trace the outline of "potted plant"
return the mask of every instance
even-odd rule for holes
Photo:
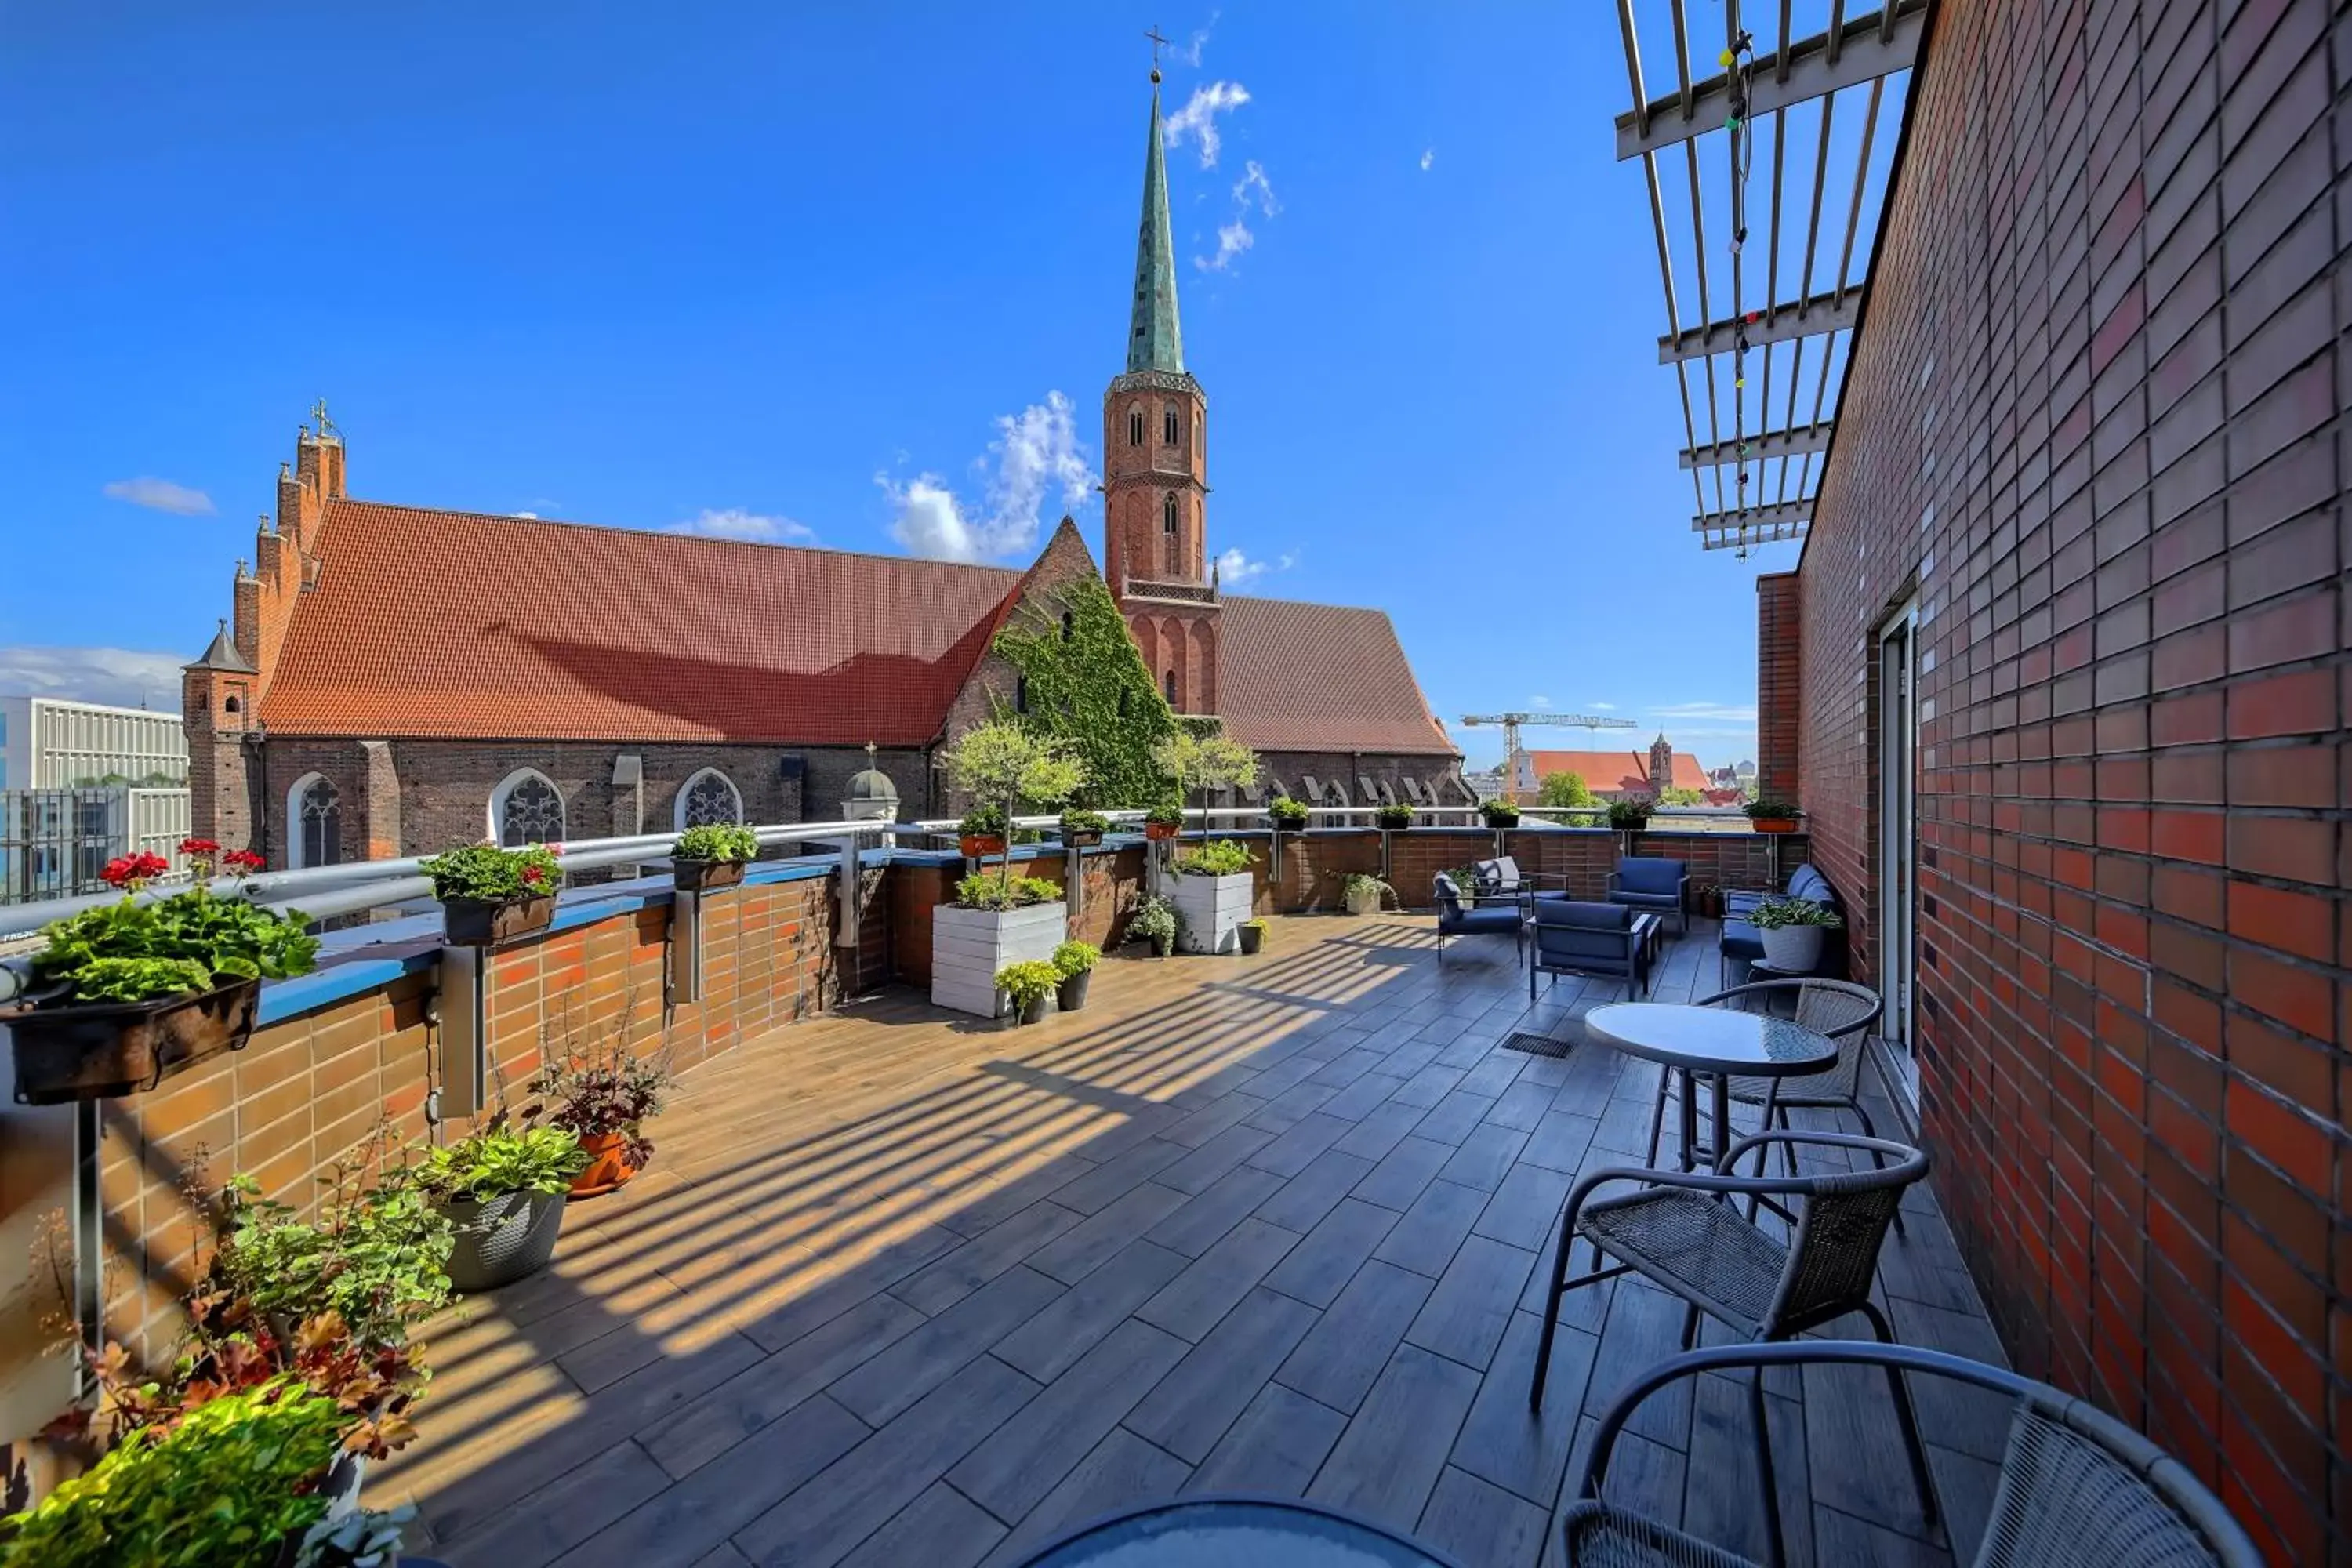
[[[683,891],[709,891],[740,885],[746,864],[758,858],[759,845],[755,831],[743,824],[702,824],[684,828],[671,848],[675,887]]]
[[[1276,796],[1268,803],[1266,812],[1275,828],[1280,831],[1294,832],[1305,830],[1309,819],[1309,809],[1305,803],[1287,796]]]
[[[1812,973],[1820,964],[1825,931],[1842,927],[1842,918],[1826,905],[1804,899],[1780,898],[1761,901],[1749,919],[1759,931],[1766,962],[1777,970],[1796,973]]]
[[[1389,803],[1378,806],[1373,814],[1376,826],[1384,832],[1403,830],[1412,827],[1414,818],[1413,807],[1401,803]]]
[[[1622,832],[1641,831],[1646,827],[1654,813],[1655,804],[1651,797],[1643,795],[1630,795],[1610,803],[1607,808],[1607,820],[1609,826]]]
[[[1003,996],[995,978],[998,971],[1013,963],[1046,960],[1066,935],[1067,910],[1060,883],[1024,876],[1005,878],[985,869],[962,878],[956,884],[953,900],[932,910],[933,932],[931,993],[934,1005],[989,1018],[1003,1011]]]
[[[1244,845],[1231,838],[1206,842],[1176,860],[1168,895],[1181,926],[1180,944],[1187,952],[1219,953],[1238,946],[1237,928],[1250,914],[1255,889],[1249,852]]]
[[[1183,818],[1181,806],[1172,805],[1162,805],[1150,809],[1145,816],[1145,834],[1148,840],[1154,842],[1173,840],[1179,837],[1182,829]]]
[[[1267,931],[1267,922],[1262,918],[1254,917],[1241,922],[1237,929],[1241,952],[1245,955],[1252,955],[1261,952]]]
[[[569,1198],[598,1196],[624,1185],[648,1164],[656,1150],[643,1123],[658,1113],[676,1080],[667,1050],[642,1058],[630,1048],[624,1031],[601,1048],[585,1051],[568,1049],[539,1068],[527,1086],[537,1103],[525,1108],[521,1120],[565,1130],[574,1135],[589,1163],[570,1181]]]
[[[1169,955],[1181,931],[1181,921],[1174,906],[1166,900],[1156,895],[1146,897],[1139,902],[1126,929],[1129,940],[1148,940],[1151,944],[1155,956],[1164,959]]]
[[[1070,808],[1062,813],[1058,826],[1059,836],[1065,845],[1073,847],[1088,847],[1100,845],[1111,825],[1108,816],[1090,809]]]
[[[571,1183],[590,1163],[575,1133],[553,1125],[509,1126],[502,1112],[479,1130],[450,1144],[427,1150],[411,1179],[454,1221],[457,1235],[446,1269],[454,1288],[462,1291],[488,1289],[526,1278],[544,1267],[552,1257]]]
[[[1359,916],[1377,912],[1381,907],[1383,900],[1394,898],[1393,888],[1381,879],[1363,873],[1349,873],[1343,883],[1343,905],[1349,914]]]
[[[444,906],[445,940],[455,946],[488,946],[545,930],[551,924],[562,873],[555,847],[535,843],[512,849],[485,842],[455,847],[422,861],[418,869],[432,880],[434,896]]]
[[[1520,811],[1516,804],[1498,799],[1490,799],[1481,803],[1479,806],[1480,815],[1487,826],[1498,830],[1517,827],[1520,819]]]
[[[1030,960],[1009,964],[996,972],[996,986],[1007,995],[1015,1026],[1043,1021],[1062,978],[1055,963],[1049,960]]]
[[[211,840],[184,840],[194,882],[169,897],[140,901],[145,884],[170,868],[163,857],[149,852],[116,858],[100,874],[127,897],[48,924],[30,961],[33,977],[26,1005],[2,1016],[11,1027],[18,1101],[38,1105],[119,1096],[154,1087],[164,1075],[245,1045],[253,1028],[261,982],[308,973],[320,946],[299,910],[278,914],[237,897],[216,897],[209,888],[215,859],[235,879],[260,868],[260,857],[243,850],[222,855]]]
[[[1203,814],[1202,826],[1206,828],[1210,792],[1220,789],[1241,789],[1255,785],[1258,773],[1258,758],[1249,747],[1219,733],[1182,725],[1158,742],[1153,751],[1153,763],[1177,784],[1181,796],[1195,793]]]
[[[1802,812],[1792,804],[1769,797],[1761,797],[1748,804],[1742,808],[1750,820],[1752,830],[1763,833],[1793,833],[1799,831]]]
[[[1086,1005],[1092,973],[1100,958],[1100,950],[1092,943],[1074,940],[1064,942],[1055,948],[1051,961],[1058,975],[1057,1000],[1058,1010],[1067,1013],[1081,1010]]]
[[[1004,854],[1007,848],[1008,817],[1004,808],[992,803],[982,803],[966,813],[959,825],[960,850],[967,858],[977,859]]]

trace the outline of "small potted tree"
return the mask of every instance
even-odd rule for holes
[[[1139,902],[1126,929],[1129,940],[1144,940],[1150,942],[1156,957],[1165,959],[1171,952],[1181,931],[1181,921],[1173,905],[1159,896],[1147,896]]]
[[[1286,795],[1274,797],[1267,805],[1266,813],[1275,829],[1281,832],[1297,832],[1305,829],[1309,820],[1308,808],[1305,803]]]
[[[485,842],[453,848],[422,861],[419,868],[433,883],[434,897],[443,904],[446,939],[451,945],[488,946],[546,930],[551,921],[562,874],[555,848],[539,843],[510,849]]]
[[[1755,832],[1786,834],[1798,832],[1803,813],[1792,804],[1770,797],[1761,797],[1747,804],[1743,808]]]
[[[1052,960],[1029,960],[1009,964],[996,972],[996,987],[1006,994],[1015,1026],[1042,1022],[1054,1000],[1062,977]]]
[[[1393,889],[1382,879],[1364,873],[1349,873],[1342,885],[1343,906],[1349,915],[1359,916],[1379,912],[1384,900],[1394,898]]]
[[[1058,826],[1059,837],[1069,847],[1089,847],[1100,845],[1110,826],[1108,816],[1090,809],[1073,807],[1063,810]]]
[[[1165,804],[1152,807],[1145,816],[1145,837],[1150,842],[1163,842],[1176,839],[1182,830],[1183,816],[1181,806],[1171,804]]]
[[[446,1268],[452,1286],[462,1291],[490,1289],[530,1276],[547,1265],[556,1247],[571,1183],[590,1163],[575,1133],[553,1125],[510,1126],[501,1111],[483,1128],[450,1144],[427,1150],[410,1177],[451,1218],[457,1235]]]
[[[1217,953],[1239,948],[1238,927],[1250,915],[1255,884],[1247,847],[1234,839],[1217,839],[1202,845],[1177,859],[1169,894],[1182,926],[1180,946],[1191,952]]]
[[[591,1050],[567,1049],[543,1065],[527,1085],[536,1102],[525,1108],[521,1120],[563,1129],[575,1136],[589,1163],[572,1179],[568,1197],[577,1199],[600,1195],[623,1186],[648,1164],[656,1150],[643,1125],[658,1112],[676,1082],[667,1050],[641,1058],[629,1047],[624,1030],[601,1047]]]
[[[980,859],[1006,853],[1009,830],[1006,809],[992,802],[983,802],[966,813],[959,825],[960,850],[967,858]]]
[[[1092,943],[1074,940],[1062,942],[1055,950],[1052,961],[1058,976],[1056,1002],[1059,1011],[1067,1013],[1081,1010],[1086,1005],[1092,973],[1100,958],[1100,950]]]
[[[1480,815],[1487,826],[1497,831],[1516,827],[1520,820],[1520,811],[1516,804],[1497,798],[1482,802],[1479,806]]]
[[[1262,918],[1254,917],[1241,922],[1236,930],[1243,955],[1254,955],[1262,950],[1267,932],[1267,922]]]
[[[1218,734],[1181,727],[1154,747],[1153,763],[1186,794],[1197,794],[1199,805],[1206,812],[1211,791],[1251,787],[1258,775],[1258,757],[1246,746]]]
[[[1784,898],[1767,900],[1759,904],[1749,919],[1758,930],[1766,962],[1773,968],[1790,973],[1811,973],[1819,969],[1826,931],[1842,927],[1842,918],[1826,905],[1804,899]]]
[[[253,1030],[261,982],[308,973],[320,946],[299,910],[280,915],[236,897],[216,897],[209,887],[215,860],[234,879],[260,868],[260,857],[240,850],[223,856],[211,840],[189,839],[182,845],[195,879],[193,887],[167,897],[141,902],[138,894],[169,865],[152,851],[118,858],[104,868],[103,879],[126,892],[125,899],[49,923],[30,962],[34,979],[26,1005],[1,1016],[12,1029],[18,1101],[40,1105],[119,1096],[154,1087],[163,1076],[244,1045]]]
[[[1004,997],[996,974],[1014,963],[1050,962],[1052,952],[1067,935],[1067,909],[1059,886],[1052,881],[1012,875],[1010,852],[998,838],[999,864],[961,880],[954,903],[934,909],[932,925],[932,998],[934,1005],[988,1017],[998,1016]],[[998,721],[970,730],[945,758],[954,784],[979,803],[965,823],[967,832],[984,809],[990,814],[984,822],[1003,835],[1018,802],[1056,803],[1069,799],[1085,783],[1085,768],[1064,740],[1033,732],[1012,721]]]
[[[702,824],[683,829],[671,850],[675,887],[684,891],[711,891],[740,884],[746,865],[759,856],[757,835],[749,826],[739,824]]]

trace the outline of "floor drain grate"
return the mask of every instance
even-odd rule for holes
[[[1504,1041],[1507,1048],[1550,1058],[1563,1058],[1568,1055],[1574,1042],[1546,1036],[1517,1031]]]

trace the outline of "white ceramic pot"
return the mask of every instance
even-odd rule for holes
[[[1769,929],[1760,929],[1759,933],[1766,962],[1776,969],[1795,973],[1811,973],[1819,967],[1826,928],[1815,925],[1786,925]]]

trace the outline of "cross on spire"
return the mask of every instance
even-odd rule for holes
[[[1150,79],[1155,84],[1161,79],[1160,69],[1160,50],[1170,44],[1170,40],[1159,33],[1156,23],[1144,35],[1152,44],[1152,67]]]

